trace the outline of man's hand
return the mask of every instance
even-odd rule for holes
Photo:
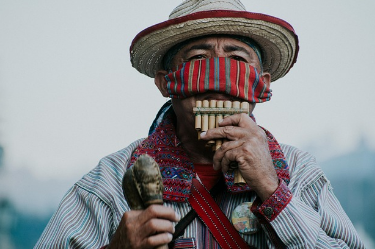
[[[206,134],[201,134],[201,138],[205,140],[220,139],[224,139],[222,146],[215,153],[213,160],[215,171],[220,169],[224,172],[228,171],[230,162],[237,162],[241,174],[247,183],[258,195],[262,201],[266,200],[278,188],[278,179],[269,150],[268,144],[265,132],[255,124],[255,122],[246,114],[237,114],[225,118],[219,125],[221,127],[208,130]]]
[[[176,222],[180,219],[173,209],[171,208],[160,205],[152,205],[144,210],[137,210],[125,212],[117,229],[114,236],[107,249],[149,248],[153,248],[160,245],[167,244],[172,240],[172,235],[174,232],[173,222]]]

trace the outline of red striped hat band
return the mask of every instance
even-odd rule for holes
[[[214,91],[223,93],[246,100],[253,103],[261,103],[270,100],[272,95],[271,90],[263,81],[263,79],[258,72],[256,68],[247,63],[223,57],[216,57],[203,60],[196,60],[184,63],[178,66],[176,70],[166,75],[165,78],[167,82],[167,88],[171,98],[186,98],[199,93],[203,93],[209,91]]]

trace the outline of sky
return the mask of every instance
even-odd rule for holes
[[[57,191],[56,199],[60,199],[68,188],[96,165],[101,158],[123,148],[135,140],[146,136],[150,125],[158,109],[167,99],[162,97],[154,85],[152,79],[137,72],[130,64],[129,49],[132,39],[143,29],[167,19],[170,12],[182,0],[130,1],[68,0],[64,1],[48,0],[0,0],[0,145],[4,147],[4,164],[0,180],[19,196],[28,195],[26,189],[48,194]],[[375,2],[371,0],[353,1],[344,0],[316,1],[283,0],[244,1],[247,11],[264,13],[281,18],[292,24],[299,38],[300,50],[297,63],[284,78],[272,83],[273,97],[270,102],[257,105],[254,113],[259,124],[271,131],[279,141],[316,152],[318,161],[353,150],[363,138],[371,148],[375,148],[375,115],[372,115],[375,101],[371,94],[375,92],[375,81],[372,74],[375,66],[375,18],[372,12],[375,8]],[[45,198],[43,204],[49,204]],[[42,198],[30,195],[35,199]]]

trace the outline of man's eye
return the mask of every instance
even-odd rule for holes
[[[188,61],[194,60],[198,60],[205,59],[205,56],[201,54],[197,54],[199,55],[195,55],[188,58]]]
[[[240,56],[231,56],[232,59],[239,61],[248,62],[247,60]]]

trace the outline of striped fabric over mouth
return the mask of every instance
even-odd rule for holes
[[[272,95],[272,91],[263,80],[257,69],[250,64],[224,57],[215,57],[210,59],[189,61],[178,66],[176,69],[165,76],[168,92],[171,98],[178,98],[182,99],[201,93],[212,91],[224,93],[254,103],[261,103],[270,100]]]

